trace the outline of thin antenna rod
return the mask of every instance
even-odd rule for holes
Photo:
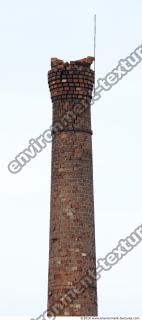
[[[95,65],[96,51],[96,13],[94,16],[94,79],[95,77]],[[94,97],[95,95],[95,83],[94,85]]]

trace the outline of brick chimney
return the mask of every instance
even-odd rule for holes
[[[93,174],[92,161],[92,140],[91,121],[90,106],[94,82],[94,71],[90,69],[94,58],[88,56],[87,58],[75,61],[69,63],[55,58],[51,59],[51,69],[48,73],[48,81],[50,89],[53,106],[52,141],[52,161],[51,184],[51,202],[50,225],[49,256],[48,291],[48,315],[63,316],[97,316],[97,306],[96,271],[95,237],[94,218]],[[90,278],[90,282],[86,284],[84,278],[89,270],[94,272],[94,277]],[[77,285],[79,289],[74,289]]]

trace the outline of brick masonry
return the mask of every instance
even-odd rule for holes
[[[51,69],[48,73],[48,79],[53,105],[53,129],[56,126],[60,127],[60,120],[65,119],[64,115],[83,103],[87,106],[84,111],[74,115],[69,121],[64,121],[64,125],[61,130],[53,131],[52,154],[51,189],[51,204],[50,227],[49,260],[48,283],[48,309],[52,309],[53,305],[59,302],[60,297],[64,295],[75,284],[83,277],[88,269],[95,270],[96,266],[95,241],[94,216],[93,174],[92,161],[92,139],[91,122],[90,105],[94,81],[94,73],[91,69],[91,65],[93,61],[92,57],[66,63],[58,59],[51,59]],[[97,293],[95,279],[92,284],[70,304],[63,309],[59,311],[59,316],[63,316],[67,315],[72,316],[97,316]]]

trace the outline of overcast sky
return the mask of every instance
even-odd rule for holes
[[[36,138],[50,127],[52,106],[47,81],[47,72],[50,68],[50,57],[56,57],[69,61],[93,55],[93,14],[97,13],[96,79],[104,76],[117,66],[119,60],[126,57],[141,44],[142,16],[142,1],[122,0],[116,1],[108,0],[68,1],[28,0],[20,1],[0,0],[0,7],[0,144],[1,148],[0,167],[1,172],[0,231],[0,316],[17,316],[36,317],[46,309],[47,295],[48,252],[50,200],[50,172],[51,144],[16,175],[8,172],[8,163],[14,159],[17,154],[27,147],[30,138]],[[93,149],[96,235],[97,259],[103,257],[117,246],[119,239],[127,237],[134,229],[142,223],[142,146],[141,142],[142,132],[142,84],[142,62],[108,92],[102,92],[102,97],[92,108]],[[139,244],[132,252],[109,271],[102,273],[102,277],[98,282],[98,294],[99,316],[138,316],[142,314],[142,284],[141,273],[142,265],[141,252],[142,244]]]

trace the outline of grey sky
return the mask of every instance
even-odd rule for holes
[[[93,54],[93,14],[97,13],[96,78],[103,77],[117,65],[119,60],[129,55],[141,42],[142,18],[142,2],[129,0],[121,1],[104,0],[92,1],[68,1],[6,0],[0,2],[0,104],[1,152],[0,167],[1,173],[0,248],[1,255],[0,270],[0,316],[31,316],[36,317],[46,309],[47,291],[49,212],[50,204],[50,160],[51,144],[33,160],[17,175],[12,175],[7,168],[8,163],[21,151],[26,148],[30,139],[38,136],[51,125],[52,106],[47,81],[47,72],[50,67],[50,57],[56,57],[66,60],[72,60],[82,58]],[[116,245],[119,239],[127,237],[137,226],[141,224],[142,208],[142,150],[141,145],[142,127],[141,123],[142,115],[141,103],[142,99],[141,81],[142,73],[142,63],[108,92],[104,92],[100,101],[92,106],[93,151],[94,159],[94,175],[97,257],[103,257]],[[99,304],[99,316],[138,316],[142,315],[141,244],[109,272],[104,273],[98,284]]]

